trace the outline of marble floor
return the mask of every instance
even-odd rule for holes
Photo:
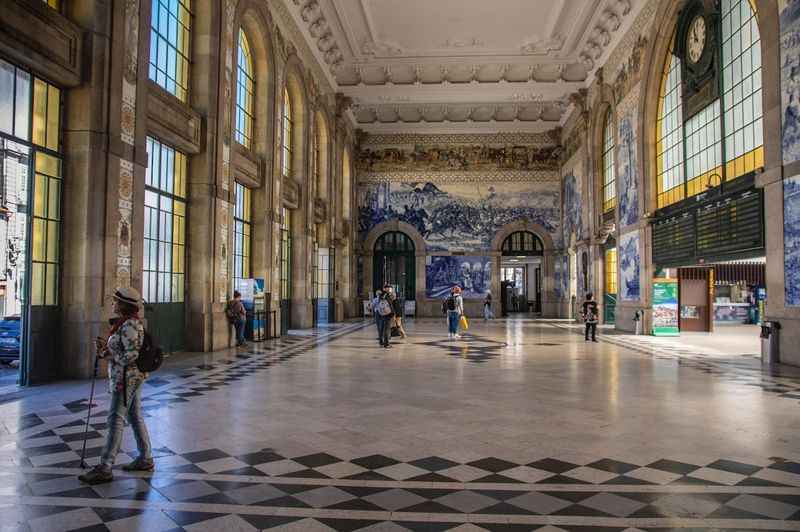
[[[61,383],[28,390],[0,406],[0,531],[133,530],[245,531],[262,530],[327,531],[637,531],[800,530],[800,372],[789,367],[763,371],[752,353],[709,353],[650,342],[645,336],[601,335],[599,343],[585,343],[578,329],[565,323],[524,320],[476,322],[460,341],[448,341],[442,320],[419,320],[408,324],[409,337],[380,350],[372,323],[356,322],[308,331],[234,351],[174,357],[146,382],[145,409],[158,464],[155,474],[117,474],[114,483],[90,488],[77,482],[88,402],[88,382]],[[96,395],[88,435],[88,462],[95,463],[103,441],[108,396]],[[127,429],[120,462],[126,461],[136,447]]]

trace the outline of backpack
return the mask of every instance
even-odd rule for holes
[[[390,302],[386,299],[380,299],[378,306],[378,313],[382,316],[386,316],[391,315],[393,311]]]
[[[227,303],[227,305],[225,310],[225,314],[229,322],[234,322],[238,318],[239,314],[235,309],[235,302],[236,301],[232,300]]]
[[[455,311],[456,310],[456,306],[455,297],[453,296],[449,296],[446,301],[446,305],[447,309],[451,311]]]
[[[164,356],[162,349],[157,344],[154,338],[145,330],[143,338],[142,345],[139,351],[139,355],[135,362],[137,367],[141,372],[150,373],[159,369],[163,362]]]

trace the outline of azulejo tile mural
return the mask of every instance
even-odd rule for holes
[[[429,251],[488,250],[495,235],[505,225],[522,220],[538,224],[548,231],[556,242],[560,242],[560,195],[558,182],[505,182],[494,184],[451,182],[447,183],[421,182],[390,182],[366,183],[359,186],[359,230],[363,238],[376,225],[389,220],[398,220],[414,226],[425,240]]]
[[[793,0],[779,0],[780,10],[781,73],[782,111],[782,140],[783,162],[787,164],[800,160],[800,2]]]
[[[618,187],[619,221],[621,228],[637,222],[639,217],[638,200],[638,178],[636,148],[636,114],[631,112],[622,117],[619,122],[617,157],[618,165]]]
[[[462,296],[466,299],[474,299],[483,298],[491,289],[491,257],[485,256],[428,256],[426,266],[426,297],[436,299],[443,298],[448,294],[451,288],[457,285],[462,288]]]
[[[576,241],[583,239],[582,200],[582,188],[580,178],[575,176],[574,172],[570,171],[564,178],[564,219],[563,223],[564,231],[564,242],[570,245],[571,237],[574,232]]]
[[[638,231],[634,231],[625,234],[620,237],[619,250],[619,292],[622,300],[627,301],[638,301],[640,297],[640,239]]]
[[[570,294],[570,256],[566,254],[562,256],[562,264],[561,287],[563,297],[568,297]]]
[[[784,269],[785,291],[785,305],[790,306],[800,306],[800,175],[784,180],[784,251],[785,265]]]

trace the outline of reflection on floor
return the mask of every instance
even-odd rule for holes
[[[432,320],[408,323],[409,338],[386,350],[378,348],[373,324],[359,322],[313,331],[231,352],[175,358],[147,383],[145,404],[158,467],[154,474],[126,475],[119,471],[115,483],[89,488],[76,482],[87,404],[88,383],[53,384],[0,407],[0,530],[242,530],[350,531],[459,530],[621,531],[626,530],[800,530],[800,450],[795,441],[799,429],[800,375],[789,369],[776,375],[762,373],[751,356],[675,352],[646,344],[645,337],[603,336],[599,344],[586,343],[569,324],[520,321],[475,322],[461,341],[447,341],[445,323]],[[90,462],[96,461],[103,441],[108,396],[101,394],[93,411],[88,443]],[[131,453],[136,446],[127,432],[123,448]]]

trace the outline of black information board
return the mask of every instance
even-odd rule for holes
[[[763,192],[758,189],[752,188],[745,191],[707,200],[700,204],[676,213],[656,219],[653,223],[653,261],[656,267],[661,268],[693,265],[763,255],[765,251],[763,205]]]

